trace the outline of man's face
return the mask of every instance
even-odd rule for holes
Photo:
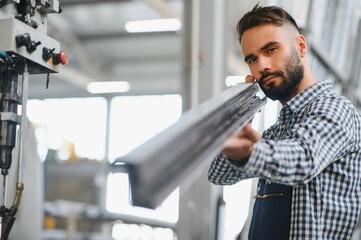
[[[268,24],[266,25],[262,25],[245,31],[241,40],[242,49],[245,57],[245,60],[251,70],[251,74],[255,77],[266,96],[273,100],[287,101],[295,95],[297,94],[297,88],[304,76],[304,67],[295,44],[296,44],[295,37],[289,32],[288,32],[286,27],[280,27]]]
[[[279,100],[290,99],[294,94],[304,75],[304,68],[302,64],[299,56],[296,49],[292,47],[293,51],[289,60],[286,64],[284,71],[265,72],[258,81],[261,88],[266,95],[268,97],[273,100]],[[267,85],[264,80],[271,76],[278,76],[283,79],[281,83],[276,86],[275,82],[271,82]]]

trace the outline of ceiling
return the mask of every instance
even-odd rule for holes
[[[67,52],[70,62],[65,66],[61,66],[59,73],[51,75],[48,89],[46,89],[46,75],[31,75],[29,87],[29,98],[48,98],[93,96],[86,91],[86,84],[91,81],[126,81],[130,83],[130,91],[125,94],[154,94],[179,92],[182,67],[182,38],[180,32],[136,33],[128,33],[123,26],[129,21],[165,18],[181,18],[183,9],[183,0],[133,0],[59,0],[62,10],[62,14],[48,14],[48,35],[60,42],[63,50]]]
[[[46,88],[46,75],[34,75],[30,76],[29,93],[29,98],[52,98],[98,96],[89,93],[86,89],[87,83],[95,81],[128,81],[131,89],[125,93],[118,93],[115,95],[161,94],[166,93],[181,93],[181,84],[184,70],[183,61],[185,56],[184,41],[184,32],[188,31],[186,23],[182,19],[188,9],[184,6],[198,1],[176,0],[58,0],[63,11],[61,14],[48,14],[48,35],[60,42],[63,50],[67,51],[69,58],[69,64],[61,67],[59,73],[50,75],[49,89]],[[304,1],[297,1],[251,0],[226,0],[226,24],[228,29],[227,50],[227,71],[232,74],[244,74],[247,68],[244,64],[234,32],[235,25],[242,15],[257,3],[266,4],[273,2],[281,2],[290,9],[297,21],[302,25],[307,14],[308,8]],[[162,18],[178,18],[184,25],[180,30],[154,33],[128,33],[124,27],[127,22],[137,20],[161,19]],[[202,7],[206,9],[208,0],[198,0],[203,3]],[[215,13],[207,12],[211,17],[216,18]],[[200,52],[201,57],[206,52]],[[212,0],[210,4],[217,1]],[[217,23],[217,18],[213,23]]]
[[[86,85],[93,81],[128,81],[131,89],[125,93],[118,93],[115,95],[161,94],[172,93],[180,93],[183,73],[184,45],[184,33],[186,26],[177,31],[138,33],[130,33],[126,31],[124,26],[128,21],[170,18],[175,18],[181,21],[184,15],[184,0],[59,0],[62,10],[61,14],[48,14],[48,35],[61,43],[61,48],[67,52],[70,62],[65,66],[61,66],[59,73],[50,75],[50,81],[49,88],[46,88],[46,75],[30,75],[29,98],[55,98],[95,96],[86,91]],[[259,0],[227,0],[226,15],[226,21],[230,32],[234,30],[235,20]],[[227,42],[227,65],[233,74],[238,73],[244,63],[240,59],[238,41],[232,36],[237,45],[234,49]],[[217,17],[213,13],[206,11],[212,19]],[[202,2],[204,8],[207,4],[207,1]]]

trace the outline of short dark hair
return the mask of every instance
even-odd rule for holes
[[[241,41],[242,36],[245,31],[251,28],[256,27],[263,24],[272,24],[277,26],[281,26],[286,23],[290,23],[296,28],[299,33],[300,31],[296,22],[292,16],[283,9],[279,7],[275,6],[271,6],[263,7],[256,4],[252,10],[247,13],[241,18],[236,27],[237,31],[239,35],[239,41]]]

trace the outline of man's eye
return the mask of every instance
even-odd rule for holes
[[[254,63],[256,60],[256,58],[251,58],[248,60],[248,64]]]
[[[272,52],[276,51],[276,48],[271,48],[270,49],[269,48],[267,52],[269,53],[273,53]]]

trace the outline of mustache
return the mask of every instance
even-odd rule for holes
[[[273,72],[264,72],[261,76],[258,82],[261,84],[263,84],[265,78],[269,77],[270,76],[275,76],[275,77],[279,76],[285,78],[285,74],[281,71],[275,71]]]

